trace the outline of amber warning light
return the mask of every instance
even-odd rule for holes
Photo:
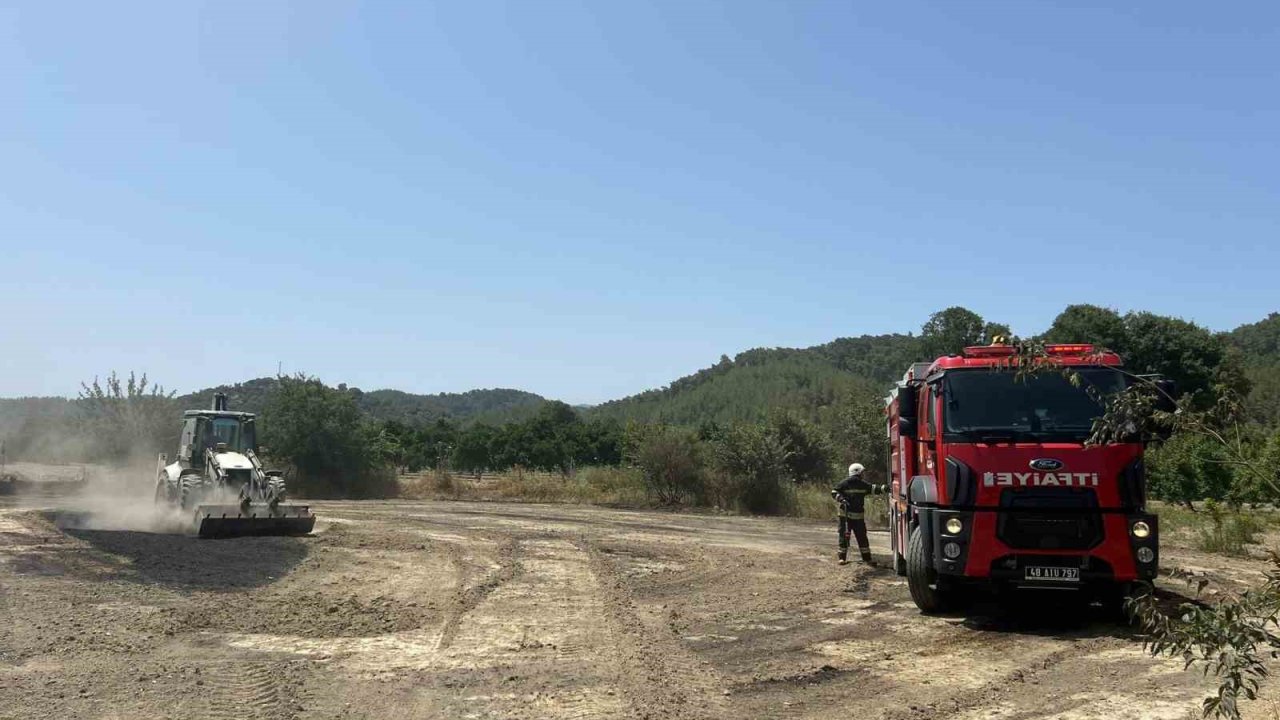
[[[1052,355],[1079,355],[1092,354],[1095,350],[1094,345],[1090,344],[1050,344],[1045,346],[1046,353]]]

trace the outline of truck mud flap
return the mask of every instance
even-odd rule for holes
[[[199,538],[214,538],[271,535],[305,535],[313,530],[316,518],[307,505],[278,505],[274,509],[265,504],[251,504],[246,509],[239,505],[224,505],[202,505],[197,507],[194,514],[194,520]]]

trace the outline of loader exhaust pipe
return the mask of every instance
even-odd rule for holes
[[[227,411],[227,395],[224,393],[216,393],[213,395],[212,410],[215,411]]]

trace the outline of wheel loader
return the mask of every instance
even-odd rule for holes
[[[230,537],[256,535],[302,535],[312,531],[316,518],[307,505],[285,504],[285,483],[282,473],[265,469],[257,455],[255,416],[251,413],[228,411],[226,395],[215,394],[211,410],[185,410],[178,454],[172,463],[164,453],[159,456],[154,502],[159,506],[174,508],[189,514],[199,537]]]

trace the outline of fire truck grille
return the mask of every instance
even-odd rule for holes
[[[1001,510],[997,526],[997,537],[1010,548],[1051,550],[1055,549],[1078,550],[1090,548],[1100,543],[1103,538],[1102,514],[1098,513],[1096,495],[1092,489],[1070,488],[1042,488],[1015,491],[1007,489],[1001,496]]]

